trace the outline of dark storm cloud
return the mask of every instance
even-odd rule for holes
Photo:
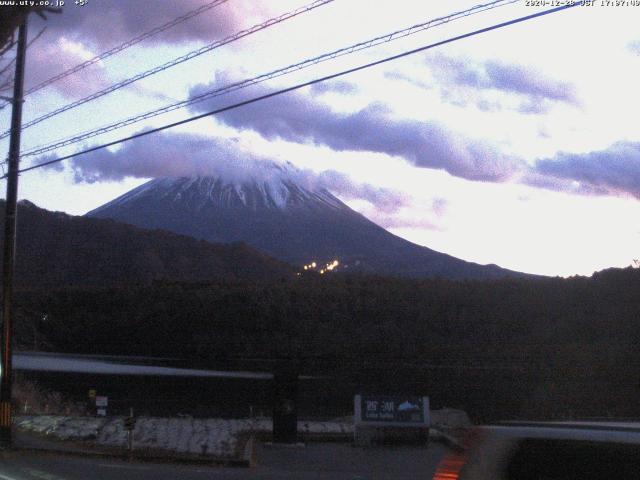
[[[218,120],[233,128],[254,130],[267,139],[282,139],[288,141],[326,146],[336,151],[366,151],[386,154],[399,157],[418,167],[442,169],[453,175],[472,180],[491,181],[505,181],[521,168],[520,161],[514,157],[503,154],[488,143],[468,138],[451,131],[437,121],[420,121],[395,118],[390,110],[382,103],[373,103],[358,111],[349,114],[335,112],[326,104],[302,91],[282,95],[229,111],[216,116]],[[242,97],[237,93],[213,101],[196,104],[194,108],[201,112],[269,92],[264,86]],[[216,85],[201,85],[191,90],[191,96],[196,96],[217,86],[226,84],[226,79],[220,78]]]
[[[355,181],[345,174],[329,170],[318,173],[269,158],[257,156],[243,149],[237,139],[214,139],[186,133],[165,133],[146,136],[125,144],[117,152],[104,149],[71,159],[75,183],[92,183],[106,181],[119,181],[129,177],[145,178],[162,177],[219,176],[230,182],[242,182],[249,181],[266,182],[278,179],[287,179],[309,190],[326,189],[346,199],[364,199],[383,211],[392,212],[405,205],[407,198],[403,193]],[[38,158],[34,163],[39,163],[56,158],[50,156]],[[60,163],[55,163],[47,168],[58,170],[62,168]]]
[[[525,182],[535,186],[556,190],[595,195],[615,195],[628,194],[640,199],[640,142],[618,142],[603,150],[577,154],[561,152],[551,159],[543,159],[537,161],[530,175],[525,178]]]
[[[463,90],[494,90],[522,97],[523,101],[518,109],[522,113],[545,113],[555,101],[575,106],[579,104],[572,84],[549,78],[542,73],[532,68],[522,65],[505,63],[500,61],[492,60],[481,63],[462,58],[457,58],[439,54],[428,58],[427,62],[436,80],[440,81],[443,91],[443,99],[448,100],[464,96],[464,94],[452,95],[452,89]]]

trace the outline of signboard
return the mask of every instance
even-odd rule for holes
[[[429,426],[430,422],[429,411],[429,397],[405,396],[390,396],[356,395],[354,408],[355,412],[355,423],[359,424],[383,426],[411,426],[420,427]]]
[[[100,416],[106,416],[106,409],[104,408],[98,408],[97,411],[97,415]]]
[[[106,396],[96,396],[95,399],[95,403],[96,407],[107,407],[108,403],[108,397]]]

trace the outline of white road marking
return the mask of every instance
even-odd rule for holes
[[[152,467],[144,466],[124,465],[116,464],[98,464],[99,467],[114,468],[130,469],[139,470],[148,470]]]
[[[21,470],[29,475],[29,476],[43,480],[65,480],[64,478],[50,473],[31,468],[21,468]]]

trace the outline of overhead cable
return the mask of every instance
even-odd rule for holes
[[[21,169],[18,173],[23,173],[57,163],[89,153],[169,129],[211,116],[261,101],[316,84],[344,76],[392,61],[422,52],[437,47],[491,31],[551,14],[578,6],[580,5],[576,3],[562,6],[496,24],[453,37],[382,59],[309,81],[246,100],[156,128],[139,132],[133,135],[67,155]],[[3,175],[0,179],[4,179],[7,175]]]
[[[135,82],[175,66],[230,43],[304,13],[308,12],[326,4],[333,2],[335,0],[317,0],[307,5],[241,31],[188,53],[161,65],[135,75],[92,94],[54,110],[23,124],[22,127],[23,130],[55,116],[111,93]],[[11,131],[6,131],[0,134],[0,139],[7,137]]]
[[[120,128],[212,98],[220,96],[297,71],[308,68],[317,64],[415,34],[429,28],[434,27],[488,10],[518,2],[520,0],[499,0],[484,4],[477,5],[468,9],[445,16],[433,19],[365,41],[343,48],[247,79],[239,81],[214,89],[207,91],[193,97],[153,110],[140,114],[91,130],[80,133],[52,143],[35,147],[23,153],[22,157],[40,155]]]
[[[118,53],[139,43],[155,35],[167,30],[209,10],[227,2],[229,0],[213,0],[166,23],[152,29],[129,40],[98,55],[60,73],[48,79],[25,91],[25,96],[40,90],[64,78],[80,71],[98,62]]]

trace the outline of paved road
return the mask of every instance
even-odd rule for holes
[[[433,443],[427,448],[380,448],[362,449],[343,444],[313,444],[302,448],[258,446],[258,466],[252,469],[146,463],[129,463],[117,460],[66,455],[40,454],[29,452],[16,452],[0,455],[0,480],[172,480],[202,480],[206,479],[233,480],[298,480],[412,480],[432,477],[438,462],[447,450],[444,446]]]

